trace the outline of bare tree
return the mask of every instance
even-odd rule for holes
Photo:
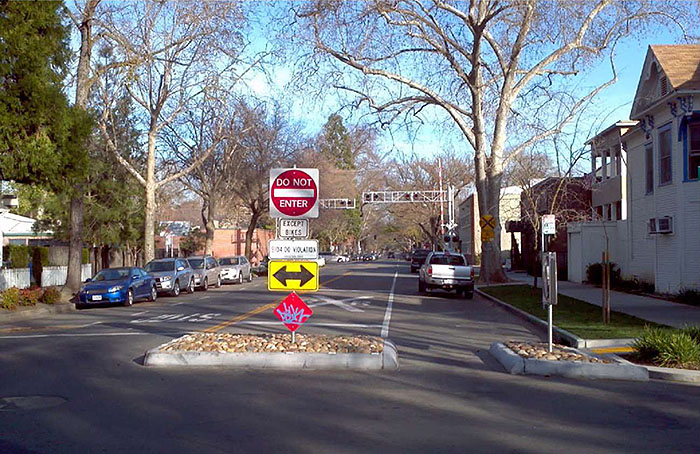
[[[201,105],[189,113],[184,121],[179,124],[170,126],[164,136],[177,159],[177,168],[185,168],[195,161],[212,146],[214,150],[202,163],[191,172],[181,177],[179,181],[203,200],[201,213],[205,231],[205,254],[212,254],[216,219],[222,202],[226,202],[233,194],[230,188],[237,184],[241,168],[245,160],[245,150],[239,143],[237,137],[246,133],[238,112],[237,104],[228,97],[229,90],[224,90],[218,96],[204,98]],[[220,127],[218,119],[222,119],[224,123]]]
[[[280,106],[274,103],[267,103],[261,102],[255,105],[241,103],[239,107],[244,133],[238,137],[238,141],[244,152],[244,157],[239,173],[240,177],[230,186],[230,190],[235,194],[250,213],[250,219],[246,234],[245,253],[247,257],[252,259],[252,241],[254,232],[261,218],[269,211],[269,169],[288,163],[298,148],[297,132],[288,123]]]
[[[121,61],[130,62],[127,66],[118,68],[122,77],[122,85],[142,111],[143,128],[146,134],[146,171],[140,173],[135,166],[116,152],[117,148],[111,140],[105,126],[110,109],[105,109],[100,128],[104,139],[119,161],[144,187],[146,201],[144,235],[144,260],[148,261],[154,258],[156,193],[162,186],[187,174],[203,163],[216,148],[218,142],[212,143],[188,166],[173,174],[165,174],[157,169],[158,162],[171,159],[161,151],[162,131],[195,106],[202,98],[206,98],[209,88],[219,83],[220,79],[233,70],[243,46],[243,39],[239,32],[243,19],[238,3],[234,2],[132,2],[104,17],[107,31],[105,38]],[[217,119],[214,129],[223,129],[221,120]],[[217,133],[213,137],[223,138],[223,134]],[[142,59],[143,54],[150,57]]]
[[[696,7],[685,2],[593,0],[563,0],[548,2],[532,0],[475,0],[466,2],[406,0],[364,2],[342,2],[320,1],[305,4],[297,9],[297,15],[319,57],[327,56],[340,66],[322,74],[334,87],[351,93],[389,122],[401,116],[419,116],[426,107],[436,106],[453,124],[474,153],[475,180],[481,213],[490,213],[499,221],[499,199],[504,169],[510,160],[533,145],[560,132],[587,102],[616,80],[612,55],[617,40],[634,33],[642,33],[652,19],[668,23],[690,23]],[[612,68],[609,81],[591,87],[566,90],[567,80],[589,65],[609,55]],[[500,265],[500,243],[491,242],[484,246],[481,275],[491,282],[504,281],[505,276]],[[345,75],[342,68],[352,68],[360,80]],[[312,60],[313,70],[324,68],[320,58]],[[500,236],[500,221],[495,233]]]

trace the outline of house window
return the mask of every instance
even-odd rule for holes
[[[654,184],[653,173],[653,143],[649,143],[645,145],[645,162],[646,170],[645,174],[646,176],[646,194],[653,193]]]
[[[659,131],[659,185],[668,184],[672,182],[672,170],[671,151],[672,147],[671,136],[671,130],[670,126]]]
[[[615,210],[615,214],[616,220],[621,220],[622,218],[622,203],[621,201],[617,201],[616,203]]]
[[[695,123],[688,126],[689,147],[688,150],[688,175],[689,179],[699,179],[698,166],[700,166],[700,123]]]

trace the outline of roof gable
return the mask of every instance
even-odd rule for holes
[[[653,45],[648,48],[634,100],[630,118],[634,120],[639,119],[645,111],[670,94],[679,91],[700,91],[700,45]]]

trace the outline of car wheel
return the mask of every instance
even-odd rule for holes
[[[205,291],[209,290],[208,289],[208,278],[205,277],[203,283],[203,287],[201,288]]]
[[[149,301],[154,302],[152,301],[156,301],[157,297],[157,290],[156,286],[153,286],[149,297]],[[178,292],[179,294],[179,291]]]
[[[124,305],[128,307],[133,306],[134,300],[133,294],[133,290],[131,289],[130,288],[127,292],[127,297],[125,302]]]
[[[220,288],[221,286],[221,277],[219,276],[217,276],[217,280],[215,286],[216,288]],[[241,278],[238,279],[241,280],[239,283],[242,283],[242,281]]]
[[[237,284],[241,285],[243,282],[242,270],[239,274],[237,281]]]
[[[420,280],[418,282],[418,289],[419,293],[425,293],[426,291],[426,286],[424,282]]]
[[[179,296],[180,292],[180,287],[179,282],[177,279],[173,285],[173,288],[171,294],[176,297]]]
[[[247,277],[247,282],[252,282],[253,278],[252,273],[252,271],[249,271],[248,278]]]
[[[194,293],[195,289],[195,287],[194,278],[191,278],[189,284],[187,288],[187,292],[191,294],[192,293]]]

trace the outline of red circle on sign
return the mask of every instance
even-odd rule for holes
[[[307,213],[313,208],[317,201],[318,197],[318,189],[313,178],[305,172],[297,169],[294,169],[283,172],[274,179],[271,189],[270,199],[279,212],[286,216],[293,217],[301,216]]]

